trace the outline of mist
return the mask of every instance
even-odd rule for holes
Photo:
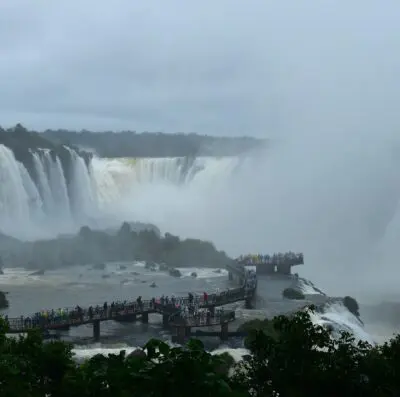
[[[266,35],[263,50],[268,70],[268,84],[262,85],[265,112],[274,116],[274,127],[265,130],[264,136],[276,140],[265,152],[247,157],[229,178],[220,178],[217,183],[206,185],[196,184],[185,190],[159,186],[146,189],[135,196],[136,214],[176,233],[209,239],[232,255],[248,252],[271,252],[290,249],[304,252],[307,265],[297,270],[314,281],[329,293],[383,296],[395,291],[397,287],[397,243],[400,218],[397,212],[400,189],[399,119],[396,110],[400,102],[400,86],[398,77],[400,36],[395,26],[400,7],[397,3],[389,2],[383,7],[371,2],[354,3],[345,7],[329,2],[308,7],[302,2],[302,11],[278,8],[273,31]]]

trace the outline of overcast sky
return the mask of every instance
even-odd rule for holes
[[[360,129],[364,128],[396,130],[400,95],[400,2],[396,0],[375,1],[363,0],[343,1],[191,0],[86,0],[82,1],[0,0],[0,125],[9,126],[19,122],[36,129],[59,128],[106,130],[129,129],[172,132],[179,131],[215,134],[243,134],[263,136],[276,136],[302,129],[316,129],[328,125],[332,128]]]

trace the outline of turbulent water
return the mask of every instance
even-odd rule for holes
[[[74,307],[78,302],[82,305],[96,304],[115,299],[131,299],[140,294],[145,299],[162,294],[184,296],[190,291],[202,294],[205,290],[211,292],[235,286],[228,279],[226,271],[217,272],[213,269],[189,268],[181,268],[182,278],[174,278],[162,272],[152,272],[146,269],[141,262],[124,263],[122,270],[119,263],[109,263],[104,271],[93,270],[91,266],[79,266],[47,272],[43,275],[31,275],[33,272],[23,269],[4,269],[4,275],[0,275],[0,289],[7,290],[12,305],[5,313],[11,317],[23,314],[27,315],[48,307],[48,302],[52,302],[53,307]],[[113,353],[123,349],[129,352],[145,343],[151,336],[170,341],[170,333],[162,328],[160,316],[150,315],[149,324],[105,322],[101,326],[101,343],[92,343],[92,329],[90,325],[72,328],[62,334],[64,339],[74,342],[77,358],[84,358],[99,353]],[[233,329],[245,321],[255,318],[262,318],[291,312],[302,306],[304,302],[289,301],[282,299],[281,290],[291,284],[291,280],[276,280],[260,277],[255,310],[246,310],[241,302],[229,306],[236,311],[237,321],[231,325]],[[324,313],[316,313],[311,316],[315,324],[332,324],[336,329],[353,332],[357,339],[367,340],[371,343],[380,342],[382,335],[376,336],[372,333],[368,333],[359,321],[339,303],[328,307]],[[229,351],[237,360],[246,352],[240,339],[232,339],[221,347],[217,338],[205,338],[206,347],[216,352]],[[305,281],[299,284],[308,297],[322,294],[309,282]],[[151,282],[157,283],[157,288],[148,288]],[[198,274],[197,278],[190,277],[193,270]]]

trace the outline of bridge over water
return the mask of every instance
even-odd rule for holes
[[[126,302],[112,306],[99,305],[93,310],[86,308],[67,309],[61,314],[51,311],[46,315],[28,317],[6,318],[9,328],[8,333],[24,333],[31,329],[40,329],[45,333],[51,330],[59,331],[87,324],[93,324],[93,337],[96,341],[100,339],[100,324],[104,321],[132,322],[139,319],[144,323],[148,322],[149,314],[158,314],[162,316],[162,322],[164,326],[173,326],[177,331],[177,335],[182,335],[181,328],[189,329],[186,333],[193,327],[200,327],[226,324],[234,320],[234,311],[222,316],[215,308],[244,300],[249,306],[255,292],[255,288],[251,289],[244,286],[238,288],[225,290],[217,294],[209,294],[206,299],[202,296],[197,296],[190,299],[189,296],[183,297],[176,297],[166,302],[159,299]],[[199,309],[206,310],[209,314],[209,321],[201,322],[197,316],[186,317],[185,324],[181,321],[177,324],[177,319],[183,308],[195,305]]]

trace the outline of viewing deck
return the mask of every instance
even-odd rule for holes
[[[274,274],[281,275],[287,275],[291,274],[291,266],[304,265],[304,255],[301,253],[294,253],[289,251],[285,253],[278,253],[271,255],[244,255],[236,259],[236,263],[240,266],[255,266],[257,274],[265,274],[270,275]]]

